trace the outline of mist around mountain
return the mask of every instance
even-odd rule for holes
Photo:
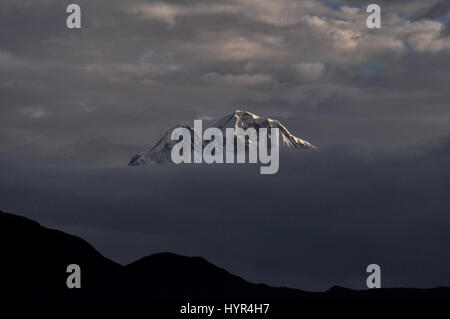
[[[208,301],[213,302],[232,301],[287,302],[294,303],[308,301],[353,300],[450,300],[450,288],[420,289],[382,289],[357,291],[334,286],[326,292],[307,292],[295,289],[270,287],[264,284],[253,284],[218,267],[199,257],[187,257],[169,253],[160,253],[147,256],[124,267],[104,257],[83,239],[59,231],[46,228],[34,221],[20,216],[0,212],[0,237],[2,256],[0,267],[0,299],[5,300],[41,299],[48,300],[138,300],[180,302],[189,301]],[[67,274],[66,267],[70,264],[78,264],[81,269],[81,288],[68,289],[66,285]]]

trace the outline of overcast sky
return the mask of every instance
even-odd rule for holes
[[[450,97],[450,0],[321,1],[317,0],[142,1],[138,0],[57,1],[1,0],[0,11],[0,192],[3,196],[0,209],[28,216],[50,226],[82,236],[112,259],[126,263],[151,253],[166,251],[202,256],[252,281],[316,290],[337,284],[364,289],[364,267],[373,262],[382,264],[385,285],[430,287],[450,284],[449,221]],[[164,132],[175,124],[207,116],[223,116],[238,108],[278,119],[295,135],[320,147],[320,151],[282,155],[279,174],[262,178],[256,167],[196,168],[163,167],[146,169],[125,167],[133,155],[152,146]],[[382,29],[369,30],[366,25],[366,5],[375,1],[382,6]],[[82,8],[82,30],[66,29],[66,6],[75,1]]]
[[[148,148],[172,125],[204,116],[221,116],[229,113],[236,107],[279,119],[296,135],[322,147],[333,144],[354,144],[370,147],[394,148],[405,145],[423,143],[448,135],[450,84],[449,1],[378,1],[382,9],[382,29],[372,31],[366,27],[365,1],[292,1],[288,0],[174,1],[78,1],[82,10],[82,30],[69,30],[65,26],[67,1],[46,0],[42,1],[4,0],[0,4],[0,150],[52,159],[83,162],[101,166],[126,164],[134,153]]]

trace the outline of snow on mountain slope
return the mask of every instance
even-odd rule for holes
[[[293,149],[316,149],[316,147],[310,143],[291,134],[287,128],[280,121],[269,118],[261,117],[247,111],[236,110],[232,113],[219,119],[207,120],[203,120],[203,130],[209,127],[216,127],[222,130],[225,137],[225,132],[227,128],[239,128],[246,129],[251,127],[255,128],[258,133],[258,128],[279,128],[280,136],[280,146]],[[169,129],[150,150],[136,154],[129,163],[130,166],[134,166],[145,165],[151,163],[162,163],[171,162],[171,153],[172,147],[179,141],[171,140],[171,132],[177,127],[184,127],[191,131],[192,140],[194,136],[194,128],[186,124],[183,124]]]

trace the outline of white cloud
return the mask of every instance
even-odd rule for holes
[[[236,86],[254,86],[258,85],[265,84],[272,82],[272,78],[268,75],[264,74],[241,74],[237,75],[231,74],[220,74],[213,72],[203,75],[204,79],[208,82]]]
[[[22,114],[30,118],[37,119],[44,117],[48,115],[47,111],[43,108],[42,107],[28,106],[29,107],[25,107],[20,110]]]
[[[130,13],[137,14],[145,18],[157,20],[166,23],[170,26],[174,26],[178,17],[189,16],[201,16],[227,14],[237,15],[252,20],[276,26],[289,26],[294,25],[302,21],[302,17],[310,13],[321,14],[338,14],[330,8],[318,1],[312,0],[304,0],[300,1],[294,0],[231,0],[227,1],[212,2],[197,4],[187,3],[183,5],[162,2],[153,3],[141,2],[126,9]],[[348,14],[353,8],[347,8],[350,10],[344,10],[342,14]]]
[[[154,4],[141,4],[131,7],[129,10],[131,13],[139,15],[146,18],[158,20],[162,22],[166,23],[170,26],[175,26],[175,20],[177,16],[183,13],[183,8],[181,7],[170,5],[163,3],[156,3]]]
[[[218,3],[205,4],[201,5],[192,5],[186,6],[169,4],[162,2],[156,3],[140,3],[127,9],[130,13],[139,15],[144,18],[152,19],[163,22],[172,27],[176,25],[176,21],[178,17],[191,16],[213,15],[231,13],[237,13],[240,8],[230,5]]]
[[[260,36],[250,37],[229,32],[203,32],[194,43],[190,42],[185,44],[185,48],[194,55],[199,55],[209,60],[230,61],[238,61],[256,59],[283,58],[289,55],[285,50],[282,38],[280,37],[262,35]]]
[[[0,51],[0,68],[3,69],[9,69],[22,66],[23,64],[17,57],[12,54],[8,52],[2,51]]]
[[[320,63],[298,63],[293,65],[293,67],[297,73],[297,74],[300,79],[301,80],[311,82],[319,80],[324,73],[325,69],[324,65]]]
[[[442,33],[445,28],[443,24],[435,21],[423,20],[425,21],[409,22],[404,23],[406,31],[406,38],[411,45],[420,52],[436,52],[450,49],[450,38],[442,37]]]

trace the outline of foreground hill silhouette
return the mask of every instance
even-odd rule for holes
[[[77,237],[55,230],[48,229],[29,219],[11,214],[0,212],[0,239],[2,256],[0,266],[0,298],[5,299],[136,299],[175,301],[209,300],[214,301],[258,301],[262,302],[277,301],[334,300],[420,300],[431,299],[450,300],[450,288],[420,289],[380,289],[365,291],[356,291],[335,286],[325,293],[314,293],[286,288],[275,288],[262,284],[252,284],[217,267],[199,257],[186,257],[168,253],[155,254],[141,259],[126,266],[122,266],[104,257],[85,241]],[[66,284],[66,267],[70,264],[78,264],[81,268],[82,289],[67,289]]]

